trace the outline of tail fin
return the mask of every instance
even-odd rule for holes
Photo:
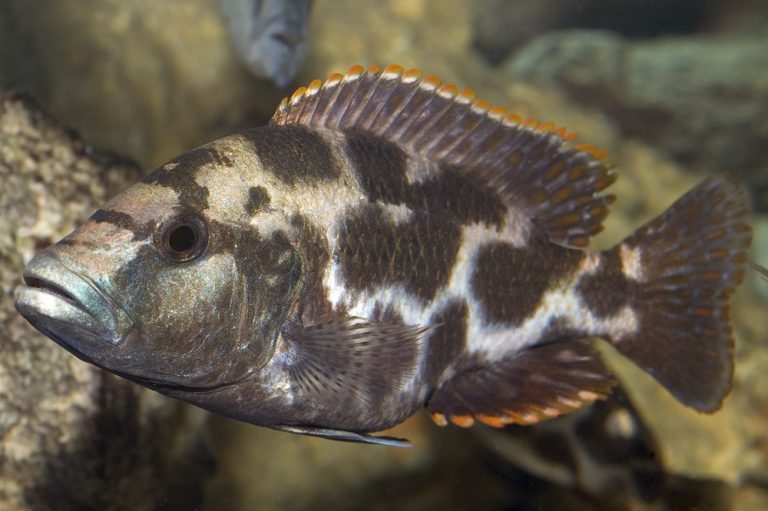
[[[638,230],[617,247],[629,259],[631,255],[637,264],[634,270],[639,283],[634,305],[639,321],[637,333],[614,340],[617,349],[651,374],[680,401],[699,411],[712,412],[718,409],[731,387],[733,368],[733,344],[729,313],[729,297],[744,277],[748,249],[751,242],[751,230],[747,223],[748,208],[744,191],[734,180],[725,175],[716,175],[704,181],[680,198],[664,213]],[[628,263],[624,262],[624,273],[628,274]]]

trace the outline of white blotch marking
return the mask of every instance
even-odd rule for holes
[[[645,275],[642,262],[642,253],[640,247],[631,248],[621,243],[620,250],[620,254],[624,275],[628,278],[642,283],[645,279]]]
[[[435,161],[419,155],[409,154],[406,167],[406,176],[409,184],[412,185],[422,183],[438,177],[442,174],[441,166]]]
[[[348,288],[342,276],[339,261],[332,262],[326,270],[323,281],[328,293],[329,299],[334,308],[344,307],[351,316],[371,318],[377,303],[391,306],[402,316],[405,323],[425,325],[452,300],[464,300],[468,307],[467,349],[469,353],[478,354],[488,361],[496,361],[540,342],[542,333],[550,326],[552,318],[556,318],[585,335],[609,336],[616,340],[635,333],[640,323],[632,307],[626,306],[613,316],[606,318],[594,316],[577,291],[580,279],[597,271],[601,263],[600,254],[587,252],[580,265],[572,275],[563,279],[560,286],[545,293],[539,308],[520,325],[487,324],[483,318],[484,308],[478,299],[471,294],[471,281],[477,252],[488,242],[502,241],[525,247],[530,224],[526,222],[519,224],[511,223],[501,232],[476,223],[462,229],[462,243],[446,286],[436,294],[435,299],[425,304],[410,294],[401,286],[380,286],[372,290],[358,291]],[[335,247],[338,224],[328,232],[329,246]],[[580,397],[585,400],[594,400],[591,394]]]
[[[534,314],[517,327],[510,327],[506,325],[486,325],[481,321],[471,321],[468,335],[470,352],[483,353],[490,360],[498,360],[509,354],[537,344],[541,339],[541,335],[548,327],[552,318],[559,318],[572,328],[587,335],[608,335],[617,340],[636,331],[638,326],[638,320],[633,310],[629,307],[624,307],[614,316],[607,318],[596,317],[583,302],[573,286],[549,291],[544,295],[541,305]],[[471,309],[473,313],[480,308],[473,299]]]
[[[238,144],[240,140],[235,137],[227,137],[204,146],[230,159],[234,165],[229,166],[218,163],[212,159],[194,170],[193,175],[189,177],[198,185],[204,187],[208,190],[207,202],[208,206],[202,213],[209,219],[224,223],[233,224],[238,222],[243,214],[244,206],[250,199],[248,190],[249,186],[241,179],[240,170],[243,166]]]
[[[139,224],[154,222],[178,204],[178,194],[170,188],[156,184],[138,182],[113,198],[102,207],[102,209],[121,212],[128,215]]]
[[[291,228],[287,218],[283,215],[275,214],[273,210],[269,209],[260,211],[254,216],[250,218],[249,225],[255,229],[263,240],[269,237],[275,232],[282,232],[289,233]]]
[[[389,305],[402,316],[404,323],[412,325],[425,325],[452,300],[464,300],[468,308],[467,348],[470,353],[479,354],[489,361],[497,360],[540,342],[541,336],[555,316],[569,326],[588,335],[611,335],[615,340],[636,331],[639,322],[631,308],[626,307],[611,318],[599,318],[593,315],[576,291],[580,278],[596,272],[600,264],[600,254],[587,253],[581,265],[571,278],[563,279],[562,287],[551,290],[544,295],[541,307],[521,325],[514,327],[508,325],[488,324],[483,320],[484,309],[479,300],[472,296],[470,284],[477,252],[487,243],[502,241],[518,246],[525,246],[530,226],[527,222],[521,225],[509,224],[505,230],[498,231],[479,224],[465,226],[462,231],[462,242],[446,286],[438,292],[434,300],[424,304],[399,285],[380,286],[371,290],[359,291],[349,288],[344,281],[339,261],[333,261],[326,269],[323,279],[332,306],[336,309],[344,307],[349,315],[368,319],[372,317],[377,304]],[[336,247],[338,223],[327,232],[327,240],[332,250]],[[425,346],[420,346],[420,360],[423,365]],[[408,386],[414,386],[419,383],[413,379]]]
[[[345,307],[350,315],[369,318],[377,302],[394,306],[402,316],[406,324],[427,324],[432,315],[441,309],[450,301],[456,299],[468,299],[469,282],[473,268],[475,254],[479,248],[488,243],[499,241],[511,242],[517,245],[524,245],[528,234],[528,226],[509,226],[500,232],[479,224],[473,224],[462,228],[462,242],[446,286],[438,292],[434,300],[426,304],[410,294],[400,285],[380,286],[374,290],[356,291],[347,287],[341,274],[340,264],[333,262],[326,270],[323,281],[328,292],[330,301],[334,308]],[[336,246],[339,225],[337,224],[326,232],[329,246],[333,252]],[[390,206],[389,211],[404,212],[400,207]]]
[[[381,202],[377,202],[376,204],[381,207],[384,214],[390,221],[396,225],[404,224],[410,221],[413,215],[413,211],[409,207],[404,204],[395,205]]]
[[[204,212],[208,218],[231,224],[242,223],[250,197],[248,191],[251,186],[263,186],[269,195],[269,207],[260,209],[246,221],[263,233],[270,233],[276,230],[288,228],[290,216],[295,212],[301,213],[321,232],[326,232],[334,223],[341,212],[351,205],[358,204],[365,200],[349,170],[350,165],[343,151],[339,149],[342,136],[322,131],[322,136],[328,140],[328,146],[340,164],[342,174],[338,180],[324,180],[300,182],[290,185],[283,181],[261,162],[258,155],[253,151],[251,142],[242,135],[234,135],[208,144],[232,160],[232,167],[218,165],[214,162],[201,166],[194,174],[195,183],[207,187],[209,208]]]
[[[591,252],[585,252],[582,260],[580,264],[579,271],[580,277],[587,275],[591,275],[595,273],[599,268],[601,262],[601,258],[599,253]]]
[[[603,332],[608,334],[612,337],[614,341],[619,341],[625,337],[637,333],[639,326],[639,320],[633,308],[629,306],[624,306],[619,312],[609,319],[602,322],[605,326]]]
[[[284,182],[260,161],[257,154],[252,152],[246,153],[250,163],[240,171],[244,182],[265,187],[270,197],[269,213],[281,214],[287,218],[294,212],[299,213],[308,219],[319,232],[328,232],[339,217],[350,206],[359,204],[367,199],[357,185],[350,163],[344,150],[344,135],[331,131],[316,131],[324,139],[338,164],[341,175],[338,180],[306,180],[289,185]],[[251,143],[244,139],[241,143],[250,147]]]
[[[386,68],[380,75],[381,79],[390,80],[394,80],[398,79],[401,75],[401,73],[395,71],[388,68]]]

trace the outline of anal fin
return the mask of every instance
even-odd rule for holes
[[[502,427],[509,424],[531,424],[577,410],[583,406],[606,396],[615,384],[615,380],[609,373],[596,350],[584,339],[566,339],[531,348],[483,367],[478,367],[455,376],[440,386],[429,399],[427,407],[437,425],[446,425],[449,421],[462,427],[471,427],[476,420],[494,427]]]

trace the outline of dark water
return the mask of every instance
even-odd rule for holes
[[[147,170],[196,145],[268,120],[279,100],[297,86],[356,64],[402,64],[473,89],[483,98],[522,114],[566,126],[584,141],[606,150],[618,167],[617,203],[598,245],[610,246],[711,172],[731,171],[747,185],[754,203],[754,260],[768,265],[768,29],[768,12],[760,0],[718,1],[670,0],[624,1],[316,0],[310,21],[309,53],[292,85],[281,90],[270,81],[252,76],[234,52],[220,5],[214,0],[72,0],[0,1],[0,90],[24,90],[52,115],[81,133],[89,146],[122,155]],[[51,170],[44,162],[62,160],[55,140],[34,159],[15,159],[16,167],[0,167],[0,261],[4,290],[0,339],[0,449],[0,510],[7,509],[447,509],[768,509],[768,365],[766,308],[768,283],[751,273],[735,299],[736,373],[733,391],[720,413],[703,417],[676,404],[658,385],[612,353],[606,353],[627,394],[573,416],[541,426],[509,430],[438,428],[422,413],[393,432],[410,438],[416,446],[409,450],[342,444],[274,432],[210,416],[98,374],[27,328],[12,311],[11,293],[25,259],[86,217],[98,203],[144,171],[128,164],[103,163],[110,177]],[[0,118],[0,153],[18,150],[23,133]],[[17,203],[37,204],[40,218],[19,216]],[[42,427],[41,409],[62,428]],[[106,183],[95,192],[88,179]],[[20,160],[32,169],[22,175]]]

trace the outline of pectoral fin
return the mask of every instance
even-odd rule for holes
[[[347,318],[340,320],[307,327],[295,327],[285,330],[284,336],[292,352],[292,364],[289,369],[292,382],[307,395],[314,395],[326,401],[354,403],[362,409],[371,409],[382,396],[398,390],[400,386],[409,381],[416,370],[417,355],[428,328],[417,326],[398,325],[368,322],[359,318]]]

